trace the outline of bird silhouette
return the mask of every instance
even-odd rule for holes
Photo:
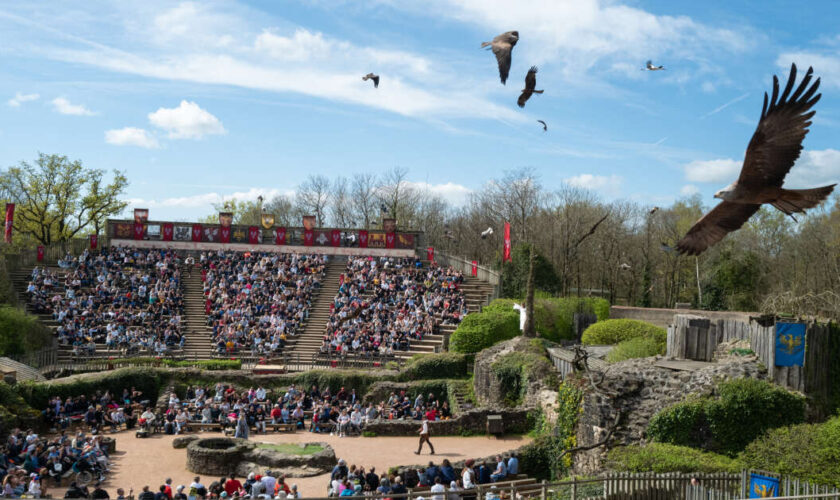
[[[483,42],[481,45],[482,48],[489,47],[496,56],[498,64],[500,79],[504,85],[508,77],[511,64],[511,51],[518,41],[519,37],[518,31],[508,31],[497,36],[490,42]]]
[[[492,235],[494,231],[493,231],[492,227],[489,227],[481,233],[481,238],[486,240],[487,236]]]
[[[665,70],[665,68],[663,65],[657,66],[654,65],[650,59],[646,63],[644,68],[642,68],[642,71],[656,71]]]
[[[649,215],[652,215],[656,213],[660,208],[658,206],[655,206],[649,211]]]
[[[532,94],[542,94],[545,90],[535,90],[536,82],[536,74],[538,70],[537,66],[532,66],[527,73],[525,80],[525,89],[522,90],[522,93],[519,97],[517,103],[520,108],[524,108],[525,104]]]
[[[541,124],[542,124],[544,132],[547,131],[547,123],[542,120],[536,120]]]
[[[380,78],[379,75],[377,75],[373,73],[369,73],[362,77],[362,81],[373,80],[374,86],[376,88],[378,88]]]
[[[381,212],[386,214],[388,213],[388,209],[386,205],[383,202],[382,204],[381,202],[380,207]]]

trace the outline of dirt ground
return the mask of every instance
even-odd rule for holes
[[[472,457],[477,458],[519,447],[530,442],[529,438],[516,436],[499,439],[481,436],[475,437],[431,437],[437,454],[433,456],[428,455],[428,447],[424,447],[423,455],[418,456],[413,453],[417,448],[418,438],[414,437],[340,437],[299,431],[295,433],[270,433],[266,435],[251,435],[251,441],[274,443],[286,442],[293,443],[320,441],[329,443],[335,451],[336,457],[346,459],[348,466],[354,464],[366,467],[375,466],[379,474],[393,466],[417,464],[426,464],[431,459],[437,462],[445,458],[453,462]],[[117,451],[112,457],[112,468],[105,486],[113,499],[119,486],[127,491],[133,487],[136,496],[145,484],[154,492],[170,476],[173,480],[173,487],[180,484],[189,485],[195,475],[186,469],[186,449],[173,449],[171,443],[175,436],[155,435],[145,439],[137,439],[131,431],[111,435],[116,438]],[[307,478],[290,478],[286,482],[297,484],[300,492],[304,497],[325,497],[329,474]],[[59,492],[52,488],[50,494],[60,498],[66,488],[66,483]],[[218,478],[212,477],[202,477],[202,483],[206,486]],[[220,436],[215,432],[206,432],[199,436]]]

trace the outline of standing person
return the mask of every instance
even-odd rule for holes
[[[249,430],[249,426],[244,411],[240,411],[239,417],[236,423],[235,428],[235,433],[234,437],[237,438],[248,439]]]
[[[434,448],[432,444],[429,439],[429,423],[428,419],[424,417],[421,425],[420,432],[420,436],[418,450],[414,453],[418,455],[421,453],[424,442],[428,444],[432,455],[436,454],[435,453]]]

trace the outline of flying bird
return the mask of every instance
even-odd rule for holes
[[[649,211],[649,215],[652,215],[656,213],[660,208],[658,206],[655,206]]]
[[[663,65],[657,66],[654,65],[650,59],[646,63],[644,68],[642,68],[642,71],[654,71],[665,70],[665,68]]]
[[[508,77],[511,64],[511,51],[518,41],[519,37],[518,31],[508,31],[497,36],[490,42],[482,42],[481,48],[490,47],[497,58],[501,83],[505,84]]]
[[[388,213],[388,209],[386,205],[383,203],[381,203],[380,206],[381,213]]]
[[[378,88],[380,76],[373,73],[369,73],[362,77],[362,81],[373,80],[374,86],[376,88]]]
[[[536,74],[538,70],[536,66],[532,66],[527,73],[525,80],[525,89],[522,90],[522,93],[519,97],[517,103],[520,108],[524,108],[525,104],[533,93],[542,94],[545,90],[535,90],[536,82]]]
[[[789,216],[817,206],[831,194],[836,184],[812,189],[790,190],[782,188],[785,177],[801,153],[803,142],[815,113],[811,108],[820,98],[822,94],[816,94],[820,83],[819,77],[809,88],[814,69],[809,68],[797,89],[791,94],[796,78],[797,66],[793,63],[787,83],[780,97],[778,77],[774,76],[772,96],[769,101],[766,92],[758,126],[749,143],[739,178],[733,183],[716,193],[714,197],[724,200],[697,222],[677,244],[677,250],[682,254],[698,255],[721,240],[730,232],[738,230],[766,202]]]
[[[626,263],[623,263],[618,267],[622,270],[626,270],[624,271],[631,270],[631,266],[630,265]]]
[[[482,232],[481,233],[481,238],[486,240],[487,236],[492,235],[494,231],[493,231],[492,227],[488,227],[487,229]]]
[[[544,132],[547,131],[547,123],[542,120],[537,120],[537,122],[541,123],[543,127]]]

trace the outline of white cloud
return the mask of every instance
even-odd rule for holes
[[[840,183],[840,151],[832,149],[812,150],[804,151],[786,178],[785,187],[794,188],[813,188],[835,183]]]
[[[63,97],[59,97],[52,100],[51,103],[56,112],[67,115],[88,116],[96,114],[81,104],[73,104]]]
[[[594,191],[598,191],[611,196],[616,196],[620,193],[620,189],[623,182],[623,177],[616,175],[609,175],[609,176],[589,174],[587,173],[564,179],[564,182],[571,186]]]
[[[221,194],[217,192],[203,193],[191,196],[166,198],[158,200],[137,198],[129,199],[129,206],[141,206],[151,208],[206,208],[208,211],[213,209],[211,205],[234,199],[238,201],[256,201],[260,195],[267,201],[276,196],[284,194],[288,195],[289,191],[282,191],[278,189],[270,189],[253,187],[245,191],[241,191],[228,194]]]
[[[711,183],[719,183],[723,182],[728,183],[735,181],[740,170],[742,162],[731,159],[715,159],[717,160],[699,161],[693,161],[684,166],[684,172],[687,180],[692,182]]]
[[[321,33],[314,33],[302,28],[297,28],[292,37],[285,37],[266,30],[256,38],[254,46],[256,50],[264,52],[276,59],[291,61],[305,61],[309,59],[318,59],[330,56],[331,52],[335,47],[339,49],[349,47],[349,44],[345,42],[337,43],[326,40]]]
[[[689,184],[687,184],[682,187],[680,191],[681,195],[686,196],[691,196],[699,192],[699,190],[695,185]]]
[[[796,62],[799,79],[809,66],[815,68],[815,76],[819,76],[824,85],[836,88],[840,88],[840,58],[836,54],[836,49],[827,54],[810,51],[806,51],[782,53],[777,59],[777,65],[782,71],[783,78],[786,79],[787,75],[792,63]]]
[[[36,100],[40,98],[40,95],[36,93],[28,94],[22,94],[21,92],[17,92],[14,97],[8,100],[7,103],[10,107],[19,107],[23,103]]]
[[[149,149],[154,149],[159,148],[159,144],[156,138],[144,129],[133,127],[124,127],[126,128],[109,130],[105,132],[105,140],[108,144],[124,146],[137,146]]]
[[[227,133],[220,120],[210,113],[200,107],[194,102],[183,100],[177,108],[160,108],[156,111],[147,115],[151,124],[167,131],[170,139],[199,139],[207,135],[222,134]]]
[[[429,193],[440,197],[449,203],[456,206],[462,206],[467,202],[472,190],[463,185],[450,182],[442,184],[431,184],[424,182],[406,182],[408,186],[419,191]]]

